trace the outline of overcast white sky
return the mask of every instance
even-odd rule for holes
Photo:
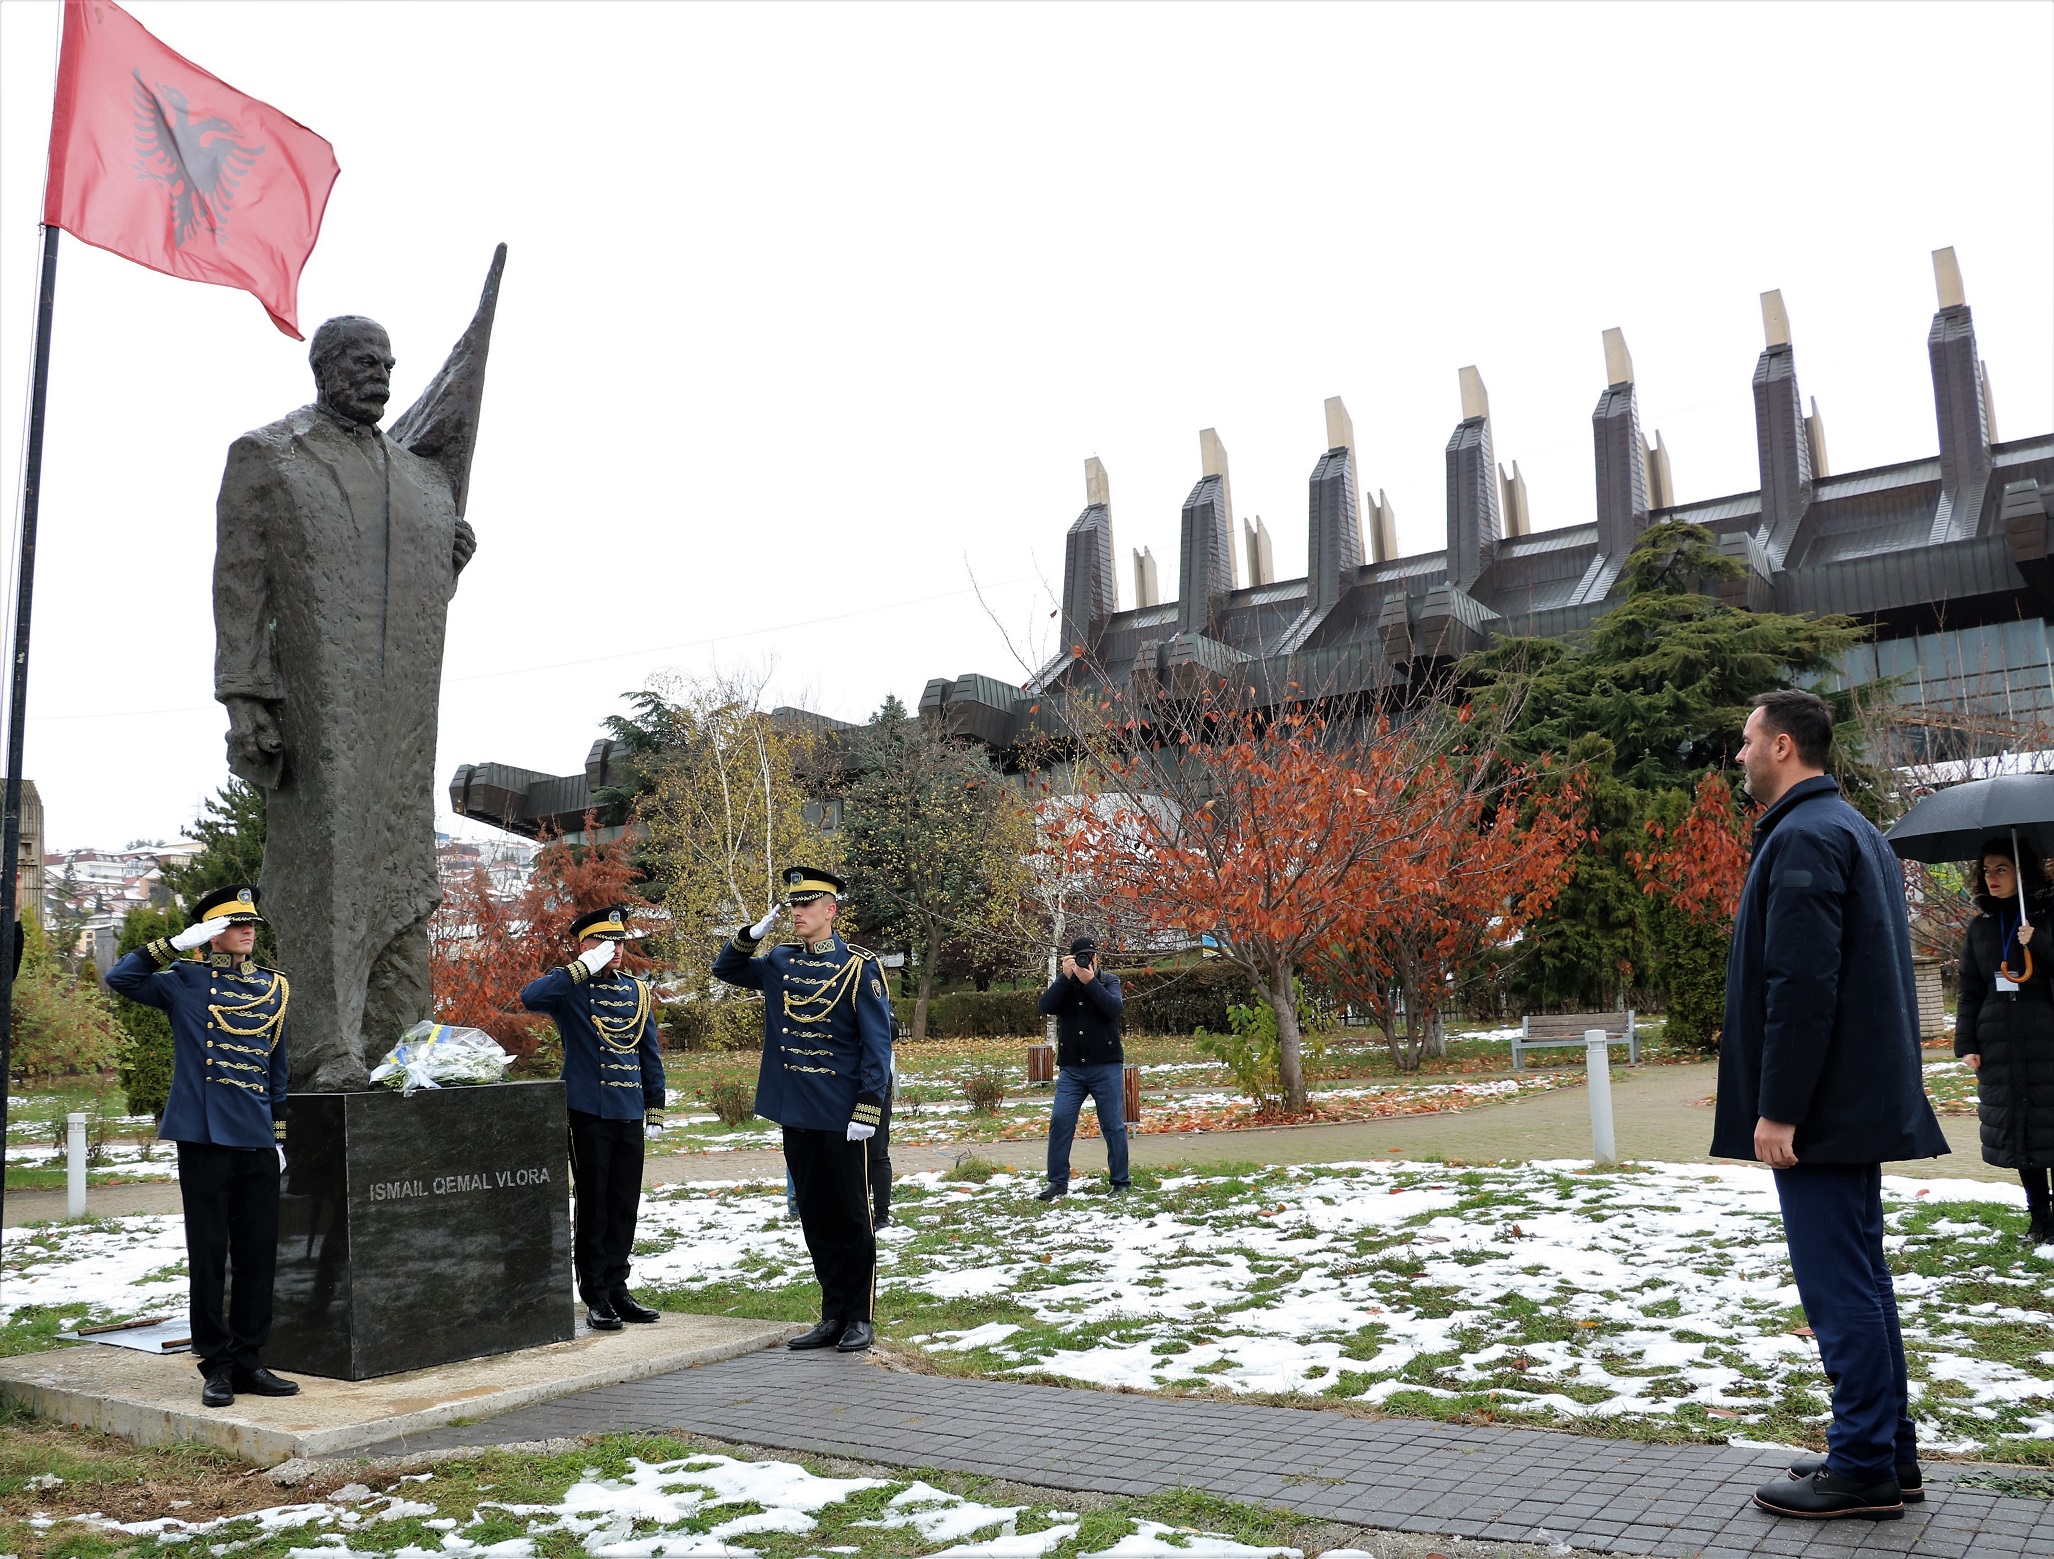
[[[1266,517],[1283,578],[1304,573],[1306,478],[1324,446],[1323,398],[1347,399],[1368,485],[1389,491],[1406,553],[1444,544],[1443,446],[1459,415],[1457,369],[1477,363],[1490,391],[1499,458],[1521,462],[1538,529],[1593,516],[1590,413],[1604,382],[1601,330],[1625,329],[1649,432],[1662,430],[1685,501],[1758,486],[1749,378],[1762,343],[1757,293],[1783,290],[1804,394],[1818,398],[1836,472],[1931,454],[1937,441],[1924,339],[1935,305],[1929,251],[1956,246],[2005,437],[2054,427],[2054,6],[2010,5],[757,6],[132,3],[131,11],[168,45],[331,138],[343,170],[300,295],[303,327],[347,311],[384,321],[399,353],[394,410],[409,404],[469,318],[494,242],[511,245],[468,511],[481,542],[449,617],[439,772],[486,759],[569,773],[620,696],[662,668],[773,667],[773,695],[852,720],[940,675],[1024,676],[1008,643],[1046,634],[1088,454],[1109,469],[1123,606],[1131,603],[1130,547],[1150,545],[1173,592],[1180,503],[1199,473],[1198,429],[1220,429],[1241,513]],[[246,295],[169,279],[66,239],[60,267],[26,760],[57,848],[171,836],[227,773],[211,684],[213,503],[229,440],[312,398],[304,355]],[[59,3],[0,4],[0,351],[9,499],[17,492],[39,210]],[[973,570],[1006,627],[995,628],[969,590]]]

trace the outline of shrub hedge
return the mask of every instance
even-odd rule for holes
[[[1255,1000],[1253,989],[1242,971],[1216,961],[1187,967],[1119,970],[1124,999],[1123,1031],[1132,1034],[1189,1034],[1202,1027],[1221,1033],[1229,1028],[1228,1007]],[[961,991],[936,996],[929,1002],[928,1033],[933,1038],[1027,1038],[1043,1034],[1045,1022],[1036,1008],[1041,987],[1021,990]],[[910,998],[894,997],[893,1004],[905,1031],[910,1034],[915,1002]]]

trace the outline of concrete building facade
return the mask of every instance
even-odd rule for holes
[[[1062,695],[1120,688],[1141,701],[1188,696],[1230,675],[1268,704],[1314,695],[1366,699],[1398,696],[1505,635],[1560,637],[1587,628],[1620,600],[1620,565],[1649,524],[1675,519],[1702,525],[1744,570],[1719,590],[1743,610],[1848,615],[1871,627],[1873,639],[1845,659],[1846,682],[1895,678],[1901,726],[1924,757],[1958,757],[2046,738],[2054,711],[2054,431],[2003,442],[1954,252],[1933,255],[1938,305],[1927,337],[1939,453],[1844,475],[1831,472],[1822,416],[1800,393],[1796,347],[1779,293],[1762,294],[1764,345],[1752,378],[1760,484],[1754,491],[1676,502],[1666,446],[1643,432],[1631,356],[1621,331],[1604,332],[1606,378],[1592,415],[1595,513],[1589,522],[1532,532],[1523,478],[1494,459],[1488,392],[1476,367],[1459,371],[1460,417],[1445,446],[1446,545],[1440,552],[1396,556],[1394,515],[1383,493],[1366,500],[1351,420],[1338,398],[1326,402],[1327,440],[1308,477],[1306,578],[1274,581],[1267,528],[1242,522],[1249,582],[1235,578],[1236,521],[1226,449],[1215,429],[1200,432],[1200,475],[1182,507],[1176,599],[1163,601],[1153,555],[1133,554],[1136,605],[1117,606],[1111,479],[1098,459],[1086,461],[1085,506],[1066,534],[1061,652],[1023,686],[976,673],[928,682],[919,713],[1006,756],[1044,737],[1058,739]],[[451,790],[455,810],[525,833],[576,824],[609,763],[610,743],[599,742],[583,776],[532,775],[491,764],[460,768]]]

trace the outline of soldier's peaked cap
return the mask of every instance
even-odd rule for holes
[[[194,911],[194,923],[217,923],[221,929],[240,924],[258,924],[264,922],[258,908],[262,892],[255,884],[233,884],[213,890],[199,900]]]
[[[574,921],[570,929],[572,939],[579,941],[590,938],[618,941],[637,939],[644,933],[629,930],[627,923],[627,912],[624,906],[613,905],[584,914]]]
[[[781,878],[787,904],[795,905],[806,903],[825,897],[839,898],[846,890],[847,884],[841,877],[818,868],[802,866],[793,866],[785,869]]]

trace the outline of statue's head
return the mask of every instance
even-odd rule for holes
[[[390,374],[395,362],[386,331],[377,322],[361,316],[341,316],[327,320],[315,331],[308,356],[316,379],[318,402],[336,416],[367,426],[379,423],[390,395]]]

